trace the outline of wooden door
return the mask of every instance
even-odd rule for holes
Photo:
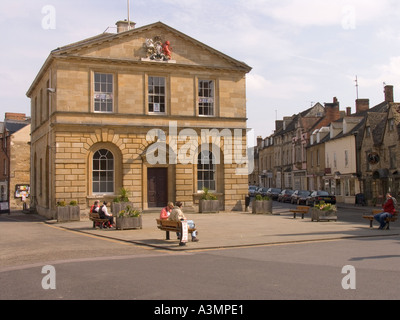
[[[148,179],[147,183],[148,189],[148,208],[161,207],[166,206],[168,201],[168,168],[148,168]]]

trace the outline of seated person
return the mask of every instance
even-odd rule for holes
[[[171,202],[169,202],[167,206],[162,209],[160,215],[160,220],[168,220],[169,217],[174,207],[173,203]]]
[[[114,224],[113,220],[113,216],[112,215],[108,213],[107,204],[106,200],[100,208],[99,211],[99,215],[101,219],[107,219],[109,220],[106,226],[111,228]]]
[[[193,220],[187,220],[185,216],[182,211],[182,202],[177,202],[169,217],[169,220],[172,221],[187,221],[189,228],[195,228],[195,225]],[[197,231],[193,231],[191,235],[192,237],[192,241],[195,242],[199,241],[199,239],[195,236],[197,235]]]
[[[389,224],[386,221],[387,218],[392,218],[395,214],[396,216],[395,202],[396,200],[392,197],[390,193],[386,193],[386,201],[383,205],[383,212],[376,215],[374,217],[380,224],[379,230],[380,229],[387,229]]]
[[[90,213],[99,213],[100,204],[99,200],[96,200],[92,206],[91,205]]]

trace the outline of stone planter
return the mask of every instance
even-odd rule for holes
[[[80,221],[80,207],[78,206],[68,206],[69,210],[69,217],[70,221]]]
[[[273,214],[272,205],[273,205],[273,201],[271,200],[266,200],[262,201],[263,203],[264,213],[269,214]]]
[[[118,213],[123,210],[126,210],[127,205],[128,206],[133,207],[133,203],[131,202],[111,202],[111,211],[115,217]]]
[[[200,199],[199,202],[199,213],[218,213],[219,211],[219,200],[208,200]]]
[[[263,200],[261,201],[253,201],[252,206],[252,213],[255,214],[272,214],[272,205],[273,201],[271,200]]]
[[[78,206],[58,206],[56,212],[57,210],[57,220],[59,223],[63,222],[80,221],[80,207]]]
[[[142,229],[142,216],[138,216],[140,217],[117,217],[116,220],[116,229],[119,230],[138,229]]]
[[[70,215],[69,214],[69,207],[67,206],[59,206],[56,208],[57,216],[57,222],[61,223],[63,222],[67,222],[71,221],[69,219]]]
[[[319,208],[312,208],[311,211],[311,221],[318,221],[316,222],[324,221],[328,221],[332,220],[337,221],[337,212],[333,210],[326,210],[326,211],[318,209]]]

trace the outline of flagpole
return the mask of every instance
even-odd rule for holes
[[[127,0],[127,4],[128,16],[128,30],[131,30],[130,21],[130,0]]]

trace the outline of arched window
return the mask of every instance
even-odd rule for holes
[[[215,158],[212,152],[207,151],[203,151],[199,154],[198,159],[197,173],[198,175],[198,189],[199,191],[205,188],[209,189],[211,191],[216,191],[216,183],[215,179],[216,175],[216,171]]]
[[[110,150],[102,149],[93,154],[93,169],[92,173],[93,193],[114,193],[114,157]]]

